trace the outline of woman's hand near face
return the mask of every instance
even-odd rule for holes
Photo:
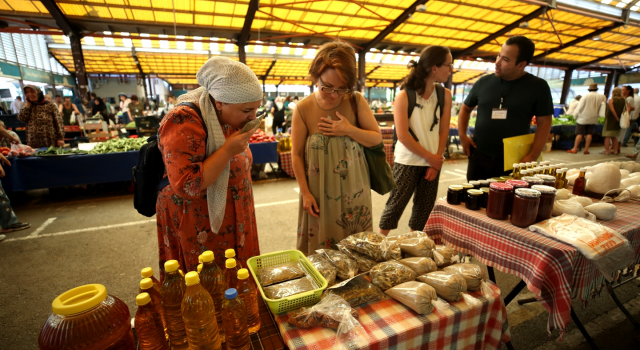
[[[336,121],[325,117],[321,118],[322,122],[318,124],[320,131],[326,136],[347,136],[351,131],[353,127],[345,117],[338,112],[336,112],[336,116],[340,119]]]
[[[228,137],[225,142],[223,146],[224,150],[231,156],[234,156],[243,152],[244,152],[253,133],[249,132],[242,133],[242,130],[238,130]]]

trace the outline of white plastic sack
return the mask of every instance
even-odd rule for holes
[[[635,163],[634,166],[634,171],[632,172],[636,173],[640,173],[640,163]]]
[[[567,189],[559,189],[556,193],[555,201],[556,200],[565,200],[570,198],[574,196],[573,195],[572,192]]]
[[[595,203],[583,208],[589,212],[594,214],[598,220],[611,220],[615,218],[617,212],[617,208],[615,205],[608,203]]]
[[[620,188],[627,188],[635,185],[640,185],[640,177],[635,177],[633,178],[628,178],[621,180]]]
[[[580,171],[579,169],[571,169],[566,172],[566,176],[569,177],[577,174],[578,176]]]
[[[624,179],[629,178],[630,172],[627,170],[621,169],[620,171],[621,175],[621,179]]]
[[[635,185],[627,188],[631,193],[631,197],[633,198],[637,198],[640,197],[640,187],[639,185]]]
[[[569,200],[578,202],[579,203],[584,207],[588,206],[593,204],[593,200],[590,198],[582,196],[573,196],[575,197],[571,197]]]
[[[553,207],[552,212],[552,216],[560,216],[564,214],[568,214],[573,215],[579,217],[585,217],[586,213],[582,205],[578,202],[571,200],[556,200]]]
[[[587,190],[596,193],[603,194],[612,189],[615,189],[620,187],[621,174],[619,168],[611,163],[603,163],[605,164],[600,164],[594,169],[593,174],[587,182],[586,187]]]
[[[635,162],[633,161],[626,161],[628,162],[623,162],[620,167],[621,170],[625,170],[629,172],[630,173],[634,172],[635,164]]]
[[[573,186],[575,182],[575,181],[579,176],[579,174],[574,174],[570,176],[567,176],[567,180],[569,184],[569,185]]]

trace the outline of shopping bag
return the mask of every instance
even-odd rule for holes
[[[76,123],[76,114],[77,113],[73,112],[71,114],[70,120],[70,124],[72,125]]]
[[[531,152],[534,142],[535,134],[529,134],[503,139],[504,149],[504,172],[512,169],[514,163],[520,163],[521,159]],[[542,155],[540,155],[536,161],[542,161]]]
[[[625,129],[629,127],[630,125],[630,116],[628,111],[626,107],[626,102],[625,105],[623,112],[621,113],[620,120],[620,127],[621,129]]]
[[[598,117],[601,118],[605,118],[606,105],[605,102],[602,102],[598,112]]]

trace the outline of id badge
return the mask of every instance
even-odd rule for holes
[[[507,119],[507,109],[494,108],[492,111],[491,118],[492,119]]]

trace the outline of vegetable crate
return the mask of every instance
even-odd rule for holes
[[[247,261],[247,265],[254,279],[262,297],[266,302],[272,313],[276,315],[295,310],[301,307],[315,304],[320,301],[323,291],[327,288],[328,284],[326,280],[309,261],[301,251],[297,250],[287,250],[266,254],[251,258]],[[285,298],[274,300],[266,297],[257,277],[257,270],[295,261],[299,261],[307,274],[311,277],[319,288],[314,290],[290,296]]]

